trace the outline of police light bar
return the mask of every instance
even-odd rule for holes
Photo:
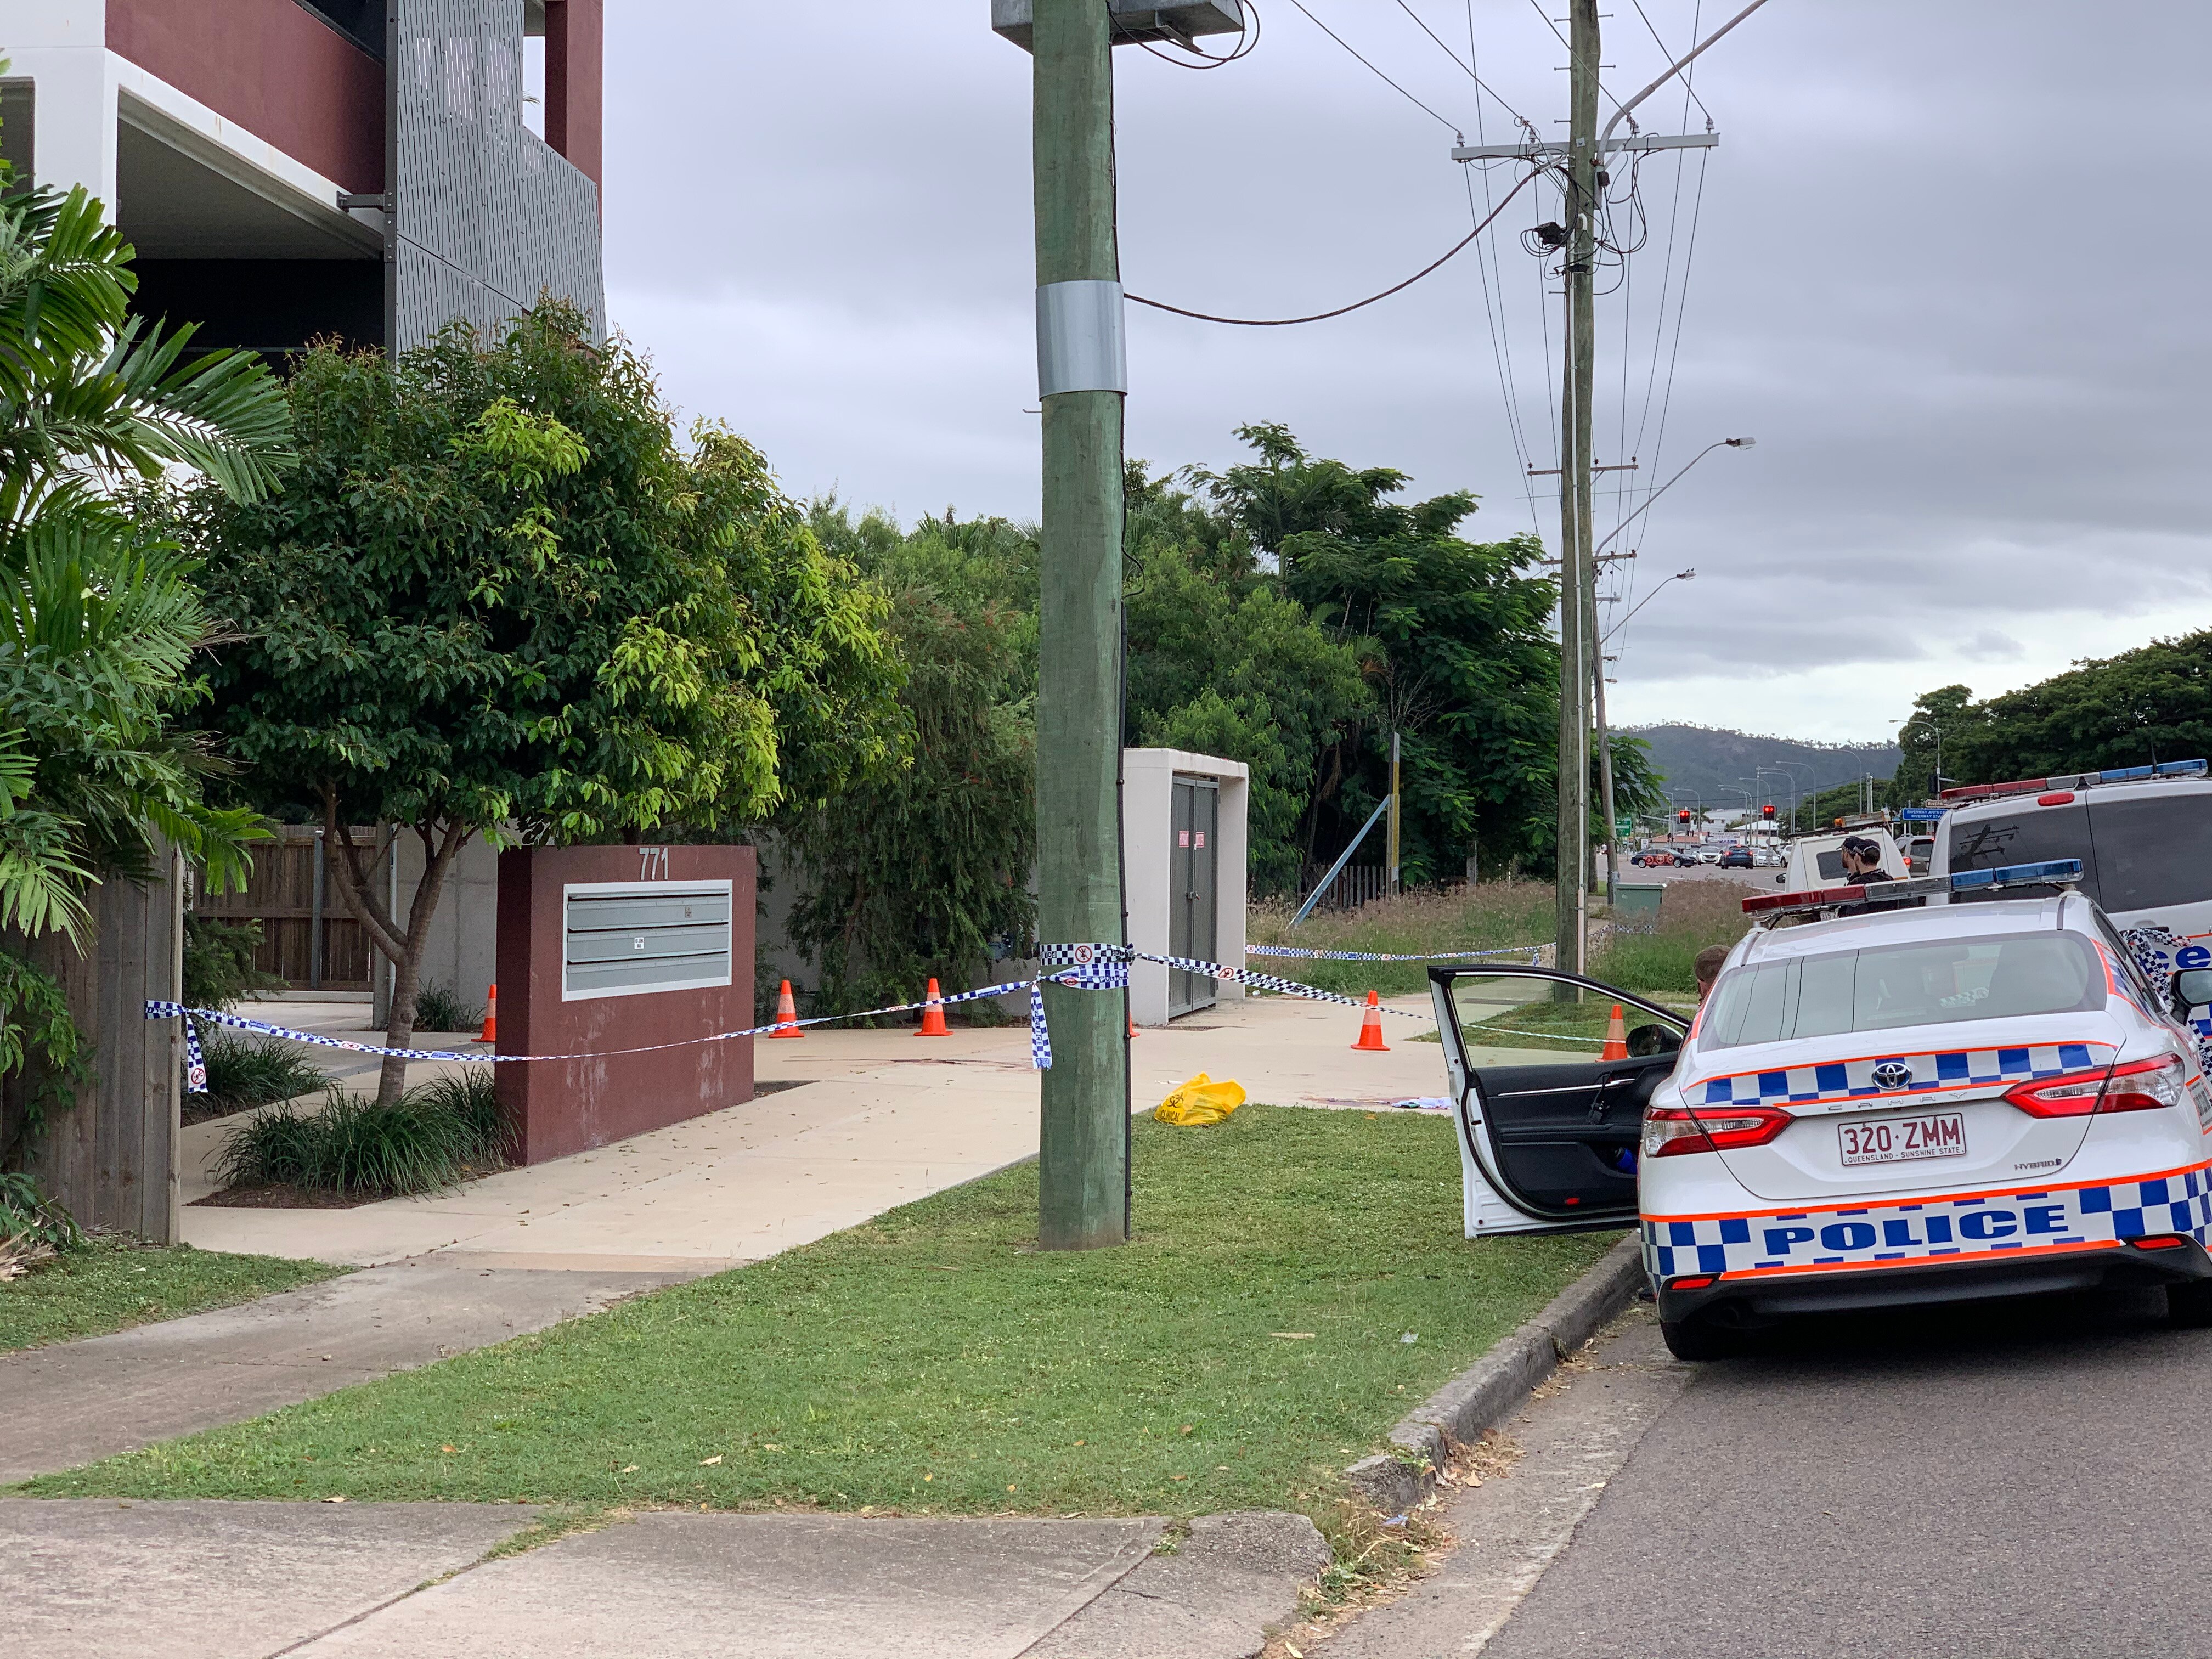
[[[2097,785],[2181,776],[2201,776],[2208,774],[2208,762],[2201,758],[2164,763],[1985,785],[1962,786],[1942,791],[1936,799],[1945,802],[1958,803],[2036,792],[2087,788]]]
[[[1803,892],[1748,896],[1741,902],[1743,912],[1751,915],[1817,910],[1842,905],[1926,896],[1942,891],[1984,891],[2015,886],[2057,884],[2080,881],[2083,867],[2080,860],[2062,860],[1954,874],[1871,882]]]

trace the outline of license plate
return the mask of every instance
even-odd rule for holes
[[[1923,1116],[1838,1125],[1842,1163],[1847,1166],[1892,1162],[1966,1156],[1966,1151],[1962,1114],[1947,1113]]]

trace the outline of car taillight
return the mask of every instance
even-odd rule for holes
[[[1792,1115],[1777,1109],[1755,1107],[1717,1107],[1702,1110],[1654,1107],[1646,1113],[1642,1145],[1644,1157],[1662,1157],[1760,1146],[1775,1139],[1793,1121]]]
[[[2179,1055],[2169,1054],[2111,1068],[2072,1073],[2060,1078],[2015,1085],[2002,1097],[2028,1115],[2040,1118],[2057,1118],[2157,1109],[2179,1104],[2184,1097],[2187,1067]]]
[[[2181,1235],[2154,1235],[2134,1237],[2127,1242],[2138,1249],[2149,1250],[2160,1250],[2185,1248],[2193,1242],[2189,1237]]]

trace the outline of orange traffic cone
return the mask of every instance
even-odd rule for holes
[[[1139,1035],[1139,1031],[1132,1014],[1128,1018],[1128,1035],[1133,1040]]]
[[[1628,1059],[1622,1006],[1617,1003],[1613,1006],[1605,1042],[1599,1058],[1601,1063]]]
[[[928,981],[922,1021],[915,1034],[919,1036],[948,1036],[951,1034],[945,1018],[938,980],[933,976]]]
[[[1380,1015],[1379,997],[1376,992],[1370,990],[1368,995],[1363,1024],[1358,1039],[1352,1046],[1354,1051],[1372,1052],[1389,1052],[1383,1040]]]
[[[488,986],[487,997],[487,1011],[478,1041],[484,1043],[495,1043],[496,1040],[496,985]]]
[[[781,980],[775,1028],[769,1035],[770,1040],[803,1039],[805,1033],[798,1027],[794,998],[790,982],[787,978]]]

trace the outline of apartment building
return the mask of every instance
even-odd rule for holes
[[[203,325],[198,343],[290,352],[322,336],[401,351],[457,317],[489,330],[547,293],[574,301],[605,327],[599,231],[603,0],[0,0],[0,153],[41,185],[90,189],[137,247],[141,311]]]

